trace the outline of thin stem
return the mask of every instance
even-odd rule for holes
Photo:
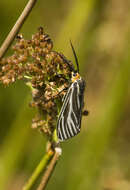
[[[3,43],[0,49],[0,59],[2,58],[11,44],[13,40],[19,31],[23,24],[26,19],[31,11],[37,0],[29,0],[21,15],[20,16],[13,27]]]
[[[51,149],[50,151],[47,152],[42,159],[32,175],[28,181],[27,184],[26,183],[22,190],[30,190],[32,186],[33,186],[35,182],[38,178],[39,176],[46,167],[49,161],[52,157],[54,153]]]
[[[57,162],[60,156],[62,151],[61,152],[61,148],[57,147],[56,149],[55,147],[55,153],[51,161],[50,162],[50,163],[47,168],[47,169],[44,174],[40,184],[38,188],[36,189],[39,190],[44,190],[53,172]]]

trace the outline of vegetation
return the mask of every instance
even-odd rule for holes
[[[104,1],[94,0],[82,1],[78,0],[68,1],[61,1],[56,0],[44,2],[38,0],[29,17],[24,24],[21,31],[25,39],[31,39],[33,34],[35,34],[39,26],[43,26],[45,31],[50,35],[54,43],[53,49],[57,52],[62,52],[69,60],[73,61],[69,40],[72,40],[79,58],[80,66],[80,72],[86,81],[85,106],[90,112],[89,116],[82,119],[82,129],[79,135],[61,144],[63,152],[51,179],[46,189],[67,189],[102,190],[106,189],[113,190],[130,189],[130,170],[129,163],[130,157],[129,144],[130,146],[129,138],[130,132],[129,128],[130,122],[130,112],[129,108],[130,104],[129,100],[130,94],[130,38],[130,15],[129,11],[130,5],[129,1],[117,0]],[[18,81],[5,88],[1,83],[0,88],[0,183],[0,189],[4,190],[13,189],[21,189],[36,167],[42,158],[46,150],[46,137],[39,133],[38,131],[31,128],[31,121],[37,111],[28,106],[31,98],[29,89],[25,86],[23,81]],[[26,1],[10,1],[6,0],[0,3],[0,16],[1,20],[0,40],[1,44],[14,24],[26,3]],[[13,52],[10,48],[5,57],[11,56]],[[31,189],[36,189],[38,182]]]

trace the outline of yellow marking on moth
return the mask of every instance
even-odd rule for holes
[[[74,77],[72,72],[72,77],[71,81],[74,82],[79,79],[81,78],[79,74],[80,73],[76,73],[76,77],[75,75]]]

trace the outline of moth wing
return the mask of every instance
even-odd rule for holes
[[[68,90],[66,95],[65,96],[64,100],[60,113],[58,120],[57,127],[57,135],[60,141],[63,141],[72,137],[76,135],[80,132],[81,125],[82,111],[84,95],[84,87],[85,89],[84,81],[82,80],[78,80],[71,84],[70,88]]]

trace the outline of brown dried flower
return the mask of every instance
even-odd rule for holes
[[[12,56],[5,58],[0,61],[0,82],[5,85],[9,85],[17,80],[23,80],[27,85],[31,87],[32,95],[32,101],[30,105],[37,108],[39,114],[33,119],[32,123],[32,127],[40,129],[40,131],[47,135],[51,139],[56,126],[58,111],[62,103],[62,98],[66,92],[63,90],[69,86],[71,75],[71,71],[72,63],[65,58],[63,54],[57,52],[52,50],[53,46],[53,43],[49,35],[45,33],[42,27],[40,27],[37,33],[33,35],[31,40],[25,40],[22,35],[18,35],[16,39],[16,43],[13,47],[14,52]]]

